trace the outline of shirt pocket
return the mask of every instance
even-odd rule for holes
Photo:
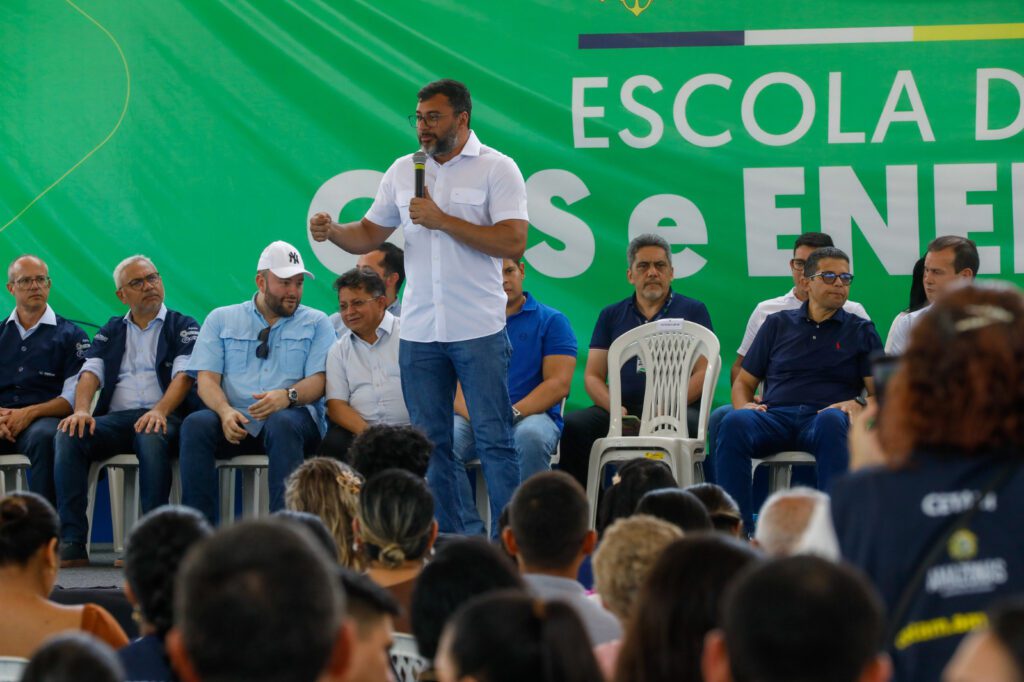
[[[308,325],[296,328],[289,328],[282,330],[280,339],[281,353],[281,369],[289,377],[295,377],[297,381],[305,376],[305,364],[310,352],[315,331],[314,327]]]
[[[409,216],[409,205],[414,194],[412,191],[403,190],[396,192],[396,196],[395,200],[400,214],[401,224],[408,224],[410,219]]]
[[[452,204],[457,204],[467,206],[482,206],[486,200],[486,192],[482,189],[470,187],[454,187],[450,194],[450,200]]]
[[[221,339],[224,350],[224,374],[237,374],[244,373],[247,367],[250,355],[250,346],[253,342],[249,339],[239,338],[237,334],[226,330],[221,335]]]

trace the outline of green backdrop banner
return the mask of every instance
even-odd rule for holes
[[[407,121],[418,87],[441,76],[464,80],[474,93],[473,127],[483,141],[516,159],[527,181],[531,219],[526,284],[537,297],[567,313],[585,349],[599,308],[628,294],[624,252],[631,235],[658,231],[674,245],[677,290],[708,303],[728,366],[754,303],[787,291],[789,248],[800,231],[825,230],[852,256],[857,279],[851,296],[865,305],[883,334],[907,300],[911,268],[927,243],[938,234],[967,234],[982,247],[982,274],[1022,284],[1024,274],[1024,6],[1018,0],[837,0],[707,3],[672,0],[518,0],[514,2],[307,0],[6,0],[0,4],[0,146],[0,259],[31,251],[48,260],[54,281],[51,303],[64,316],[97,323],[120,311],[109,274],[120,259],[134,253],[150,254],[165,277],[169,305],[202,318],[210,309],[251,295],[257,254],[274,238],[300,246],[318,279],[307,286],[305,302],[329,311],[336,305],[329,283],[356,258],[308,239],[305,220],[317,209],[354,219],[365,211],[380,176],[394,158],[416,147]],[[571,404],[584,404],[580,364]]]

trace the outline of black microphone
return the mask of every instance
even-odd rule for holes
[[[421,198],[424,197],[425,165],[427,157],[424,151],[418,150],[413,154],[412,158],[414,166],[415,180],[415,197]]]

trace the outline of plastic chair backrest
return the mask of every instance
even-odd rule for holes
[[[408,634],[394,633],[392,646],[389,651],[392,668],[398,682],[415,682],[418,674],[429,666],[429,661],[419,654],[418,646],[414,637]]]
[[[23,672],[29,661],[26,659],[14,657],[0,656],[0,682],[18,682],[21,678]]]
[[[639,436],[671,436],[705,439],[705,427],[721,366],[720,343],[712,332],[699,324],[675,318],[666,318],[642,325],[623,334],[614,340],[608,352],[609,384],[611,415],[609,437],[618,437],[622,435],[621,367],[634,356],[647,377]],[[708,362],[702,389],[701,412],[697,434],[689,434],[687,423],[687,396],[690,376],[696,363],[703,356]]]

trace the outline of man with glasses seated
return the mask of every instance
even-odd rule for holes
[[[171,461],[177,454],[176,445],[182,418],[198,406],[193,379],[185,371],[200,328],[195,319],[164,306],[164,285],[154,264],[146,256],[136,255],[119,262],[113,273],[117,298],[130,309],[127,314],[112,317],[95,336],[79,375],[74,401],[74,413],[61,422],[55,439],[58,510],[61,518],[62,567],[88,565],[87,479],[90,463],[118,454],[135,453],[140,462],[140,493],[143,513],[167,503],[171,486]],[[94,410],[90,409],[97,389],[99,393]]]
[[[59,419],[71,413],[77,375],[90,344],[86,333],[75,324],[55,314],[48,302],[51,284],[46,263],[36,256],[23,255],[13,259],[8,268],[7,289],[15,299],[15,309],[0,326],[0,454],[24,454],[30,459],[29,486],[31,491],[43,496],[56,506],[53,442]]]
[[[206,408],[189,415],[182,424],[181,459],[183,503],[199,510],[213,523],[217,516],[217,474],[214,461],[239,455],[265,453],[269,459],[268,476],[271,512],[284,508],[284,481],[306,456],[316,452],[325,430],[323,401],[327,353],[337,337],[325,314],[301,304],[305,276],[311,278],[296,247],[278,240],[264,249],[257,264],[256,283],[258,290],[251,300],[213,310],[205,321],[188,368],[197,373],[198,393]]]
[[[848,468],[847,432],[850,419],[865,405],[861,391],[866,387],[869,395],[874,392],[870,366],[870,354],[881,350],[881,340],[872,322],[844,311],[853,277],[846,254],[833,246],[816,249],[806,260],[801,281],[808,292],[808,300],[798,308],[768,315],[755,337],[732,386],[733,411],[724,418],[719,431],[715,467],[719,484],[738,501],[749,533],[752,529],[751,461],[785,450],[809,451],[816,457],[818,488],[827,491],[833,478]],[[763,380],[765,389],[761,402],[754,402],[755,390]]]
[[[339,339],[331,348],[327,357],[326,388],[326,405],[329,427],[319,454],[349,461],[347,454],[353,439],[372,424],[408,425],[410,420],[403,397],[398,359],[400,319],[387,310],[386,284],[373,270],[354,268],[342,274],[334,284],[338,292],[340,316],[344,326]]]
[[[807,290],[802,281],[804,266],[808,257],[818,248],[835,246],[831,236],[821,232],[808,232],[800,235],[795,242],[792,257],[789,264],[793,282],[793,288],[784,295],[762,301],[755,308],[749,317],[743,337],[730,373],[730,385],[734,382],[741,369],[742,363],[759,329],[769,315],[777,312],[799,308],[808,298]],[[716,408],[710,416],[708,427],[709,456],[713,456],[717,441],[717,435],[722,419],[734,409],[730,403]],[[849,299],[843,306],[843,310],[867,320],[871,319],[862,305]],[[712,457],[705,465],[705,471],[709,479],[713,481],[714,461]]]

